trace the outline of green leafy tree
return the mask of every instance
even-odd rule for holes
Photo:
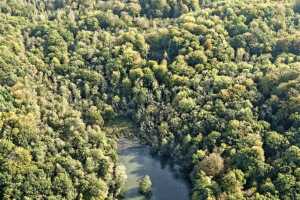
[[[211,154],[205,157],[199,164],[199,168],[205,172],[207,176],[215,176],[217,175],[223,170],[224,166],[224,161],[222,157],[219,154],[215,153],[211,153]]]
[[[150,195],[151,193],[152,187],[152,183],[150,177],[147,175],[145,176],[140,180],[139,185],[139,190],[142,194],[146,195]]]

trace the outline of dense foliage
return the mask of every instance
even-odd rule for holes
[[[0,6],[0,199],[117,199],[125,176],[124,169],[117,164],[116,137],[108,122],[122,116],[128,117],[139,129],[136,135],[150,144],[156,152],[177,162],[192,182],[192,200],[211,199],[291,199],[300,199],[300,2],[291,0],[274,1],[270,0],[259,1],[229,0],[224,1],[172,0],[73,0],[1,0]]]

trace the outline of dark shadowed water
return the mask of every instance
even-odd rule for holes
[[[122,139],[119,143],[119,155],[120,163],[126,167],[126,171],[128,178],[124,189],[125,191],[125,200],[144,200],[144,197],[138,193],[138,180],[145,175],[149,175],[153,183],[151,200],[189,200],[189,190],[187,185],[184,180],[174,173],[174,169],[171,169],[170,165],[163,165],[159,159],[154,157],[150,155],[150,150],[146,145],[142,145],[130,140]]]

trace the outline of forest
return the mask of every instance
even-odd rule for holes
[[[17,200],[110,200],[121,199],[121,190],[125,180],[124,170],[118,163],[117,145],[118,135],[110,122],[116,123],[122,118],[127,118],[136,128],[135,136],[149,145],[156,154],[177,164],[190,183],[192,200],[300,200],[300,0],[294,0],[43,0],[0,0],[0,200]]]

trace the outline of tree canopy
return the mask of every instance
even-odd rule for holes
[[[151,146],[154,152],[178,165],[191,183],[192,200],[216,199],[263,199],[269,200],[282,199],[287,200],[300,199],[300,2],[296,0],[251,0],[215,0],[211,1],[179,0],[112,0],[108,1],[96,0],[1,0],[0,5],[0,199],[89,199],[110,200],[118,198],[126,177],[124,170],[118,163],[117,144],[118,135],[111,124],[120,117],[128,119],[137,129],[135,135]]]

